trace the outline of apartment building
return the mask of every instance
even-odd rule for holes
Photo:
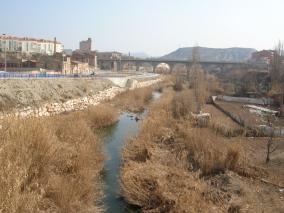
[[[9,36],[1,35],[0,38],[0,52],[4,52],[6,47],[6,52],[16,52],[24,54],[41,54],[52,55],[55,53],[60,53],[62,52],[64,48],[62,44],[60,42],[56,41],[56,38],[53,40],[38,39],[25,37],[21,37]]]

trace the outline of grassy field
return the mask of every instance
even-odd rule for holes
[[[264,138],[256,138],[252,139],[241,136],[237,137],[228,137],[222,132],[216,131],[209,123],[208,127],[199,127],[191,116],[191,111],[196,108],[190,91],[175,92],[171,90],[165,90],[161,99],[150,107],[149,115],[143,122],[139,135],[128,142],[123,152],[123,164],[121,176],[122,194],[129,203],[140,206],[143,212],[279,212],[283,211],[283,201],[279,187],[283,182],[283,157],[283,142],[279,142],[282,147],[273,157],[271,164],[264,166],[265,156]],[[231,122],[228,128],[239,128]],[[276,169],[281,171],[275,175]],[[256,145],[262,140],[262,145]],[[269,180],[265,184],[262,180]]]

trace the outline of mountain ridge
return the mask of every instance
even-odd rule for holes
[[[238,62],[242,62],[246,61],[250,58],[252,53],[257,51],[256,49],[250,48],[235,47],[225,48],[216,48],[202,47],[198,47],[199,54],[201,62],[202,61],[223,61]],[[160,56],[161,59],[176,60],[191,60],[192,58],[192,53],[193,47],[184,47],[176,50],[168,54],[161,57]]]

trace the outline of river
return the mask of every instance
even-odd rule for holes
[[[124,145],[127,140],[137,135],[139,131],[139,126],[140,122],[134,118],[139,117],[137,118],[143,119],[147,114],[147,109],[140,113],[129,113],[125,112],[120,115],[119,120],[115,125],[106,128],[100,131],[102,135],[104,142],[104,149],[107,157],[104,168],[104,172],[105,196],[103,202],[106,208],[106,212],[111,213],[134,212],[140,212],[139,208],[128,205],[120,195],[120,179],[121,157],[121,153]],[[161,93],[153,92],[153,96],[152,101],[159,99]]]

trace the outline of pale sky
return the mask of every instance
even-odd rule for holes
[[[80,40],[90,37],[94,40],[95,49],[101,51],[109,51],[114,50],[122,52],[145,52],[152,56],[158,56],[166,54],[180,47],[192,46],[196,45],[210,47],[247,47],[259,49],[271,49],[278,40],[284,40],[284,0],[278,0],[153,0],[1,0],[0,33],[5,33],[9,35],[22,36],[51,39],[56,36],[58,40],[62,42],[66,48],[76,49]]]

